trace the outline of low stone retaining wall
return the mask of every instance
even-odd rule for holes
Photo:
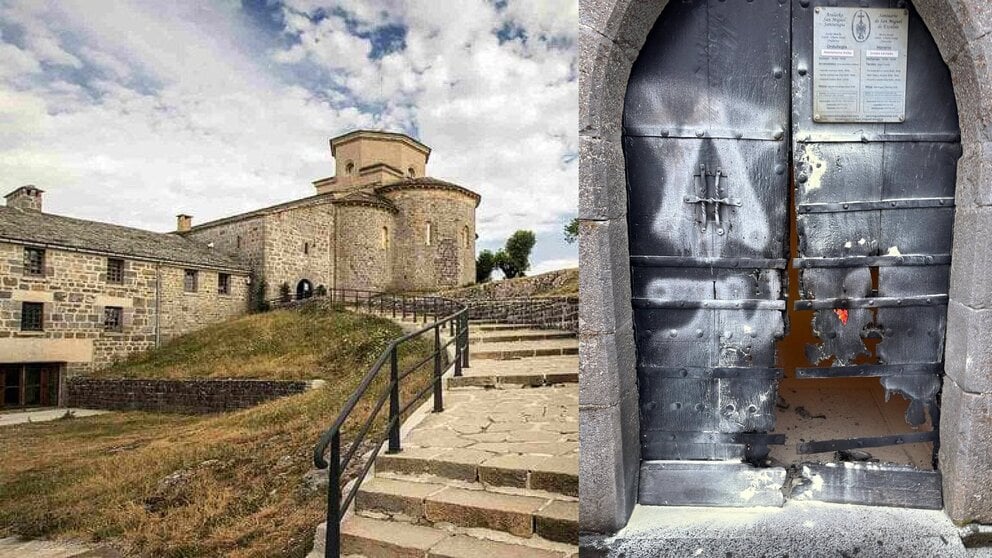
[[[211,380],[99,379],[77,377],[66,380],[64,401],[66,406],[93,409],[146,411],[191,414],[213,413],[247,408],[277,398],[302,393],[315,386],[317,382],[299,381],[246,380],[237,379]]]
[[[567,331],[578,332],[578,297],[531,297],[527,298],[462,300],[469,308],[469,320],[497,321],[501,323],[528,325],[538,328],[549,329],[559,329]]]

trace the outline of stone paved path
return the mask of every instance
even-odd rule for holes
[[[50,421],[63,418],[67,412],[71,413],[75,417],[83,417],[104,414],[110,411],[70,408],[58,408],[54,409],[44,409],[25,411],[5,412],[0,414],[0,427],[18,424]]]
[[[12,537],[7,538],[0,538],[0,558],[119,558],[120,554],[107,547],[97,547],[65,542],[33,541]]]
[[[399,556],[465,558],[572,558],[578,554],[578,356],[573,354],[561,355],[561,348],[576,344],[568,333],[519,327],[472,327],[472,363],[462,379],[449,378],[444,395],[444,413],[428,414],[402,438],[403,452],[377,457],[374,475],[364,481],[352,513],[342,524],[342,555],[373,558]],[[556,356],[532,356],[503,359],[502,355],[516,350],[515,345],[534,355],[542,350],[557,351]],[[313,557],[323,556],[324,525],[318,529]],[[499,352],[486,350],[499,345]]]

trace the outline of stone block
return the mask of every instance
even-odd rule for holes
[[[449,536],[446,532],[433,528],[397,522],[384,521],[353,515],[343,522],[341,532],[341,555],[360,555],[369,558],[423,558],[429,549]]]
[[[561,553],[532,547],[486,540],[464,535],[456,535],[446,539],[429,551],[428,558],[561,558]]]
[[[423,518],[423,505],[425,498],[443,489],[444,485],[395,480],[377,477],[364,482],[356,497],[355,507],[357,511],[370,511],[385,512],[391,514],[399,514],[415,520]]]
[[[960,525],[973,522],[992,523],[992,463],[992,403],[992,394],[974,394],[965,392],[952,379],[947,378],[944,383],[942,395],[942,411],[940,429],[941,446],[939,453],[939,464],[943,477],[944,508],[951,519]]]
[[[546,458],[540,456],[508,454],[495,457],[479,465],[479,480],[484,483],[495,486],[506,486],[522,488],[527,488],[530,470]]]
[[[627,203],[625,160],[620,139],[618,135],[604,138],[580,136],[579,194],[578,203],[578,215],[580,219],[591,220],[601,220],[617,218],[626,213]]]
[[[988,281],[992,274],[992,244],[988,240],[992,234],[992,208],[961,208],[956,211],[955,217],[950,289],[950,298],[969,307],[979,309],[992,308],[992,282]]]
[[[623,397],[618,404],[605,407],[580,407],[580,437],[582,441],[582,450],[580,454],[580,527],[583,532],[604,533],[615,532],[624,526],[636,501],[637,471],[640,461],[639,432],[636,392]]]
[[[966,143],[962,145],[963,153],[958,162],[957,171],[957,186],[956,197],[959,208],[966,209],[972,206],[987,206],[992,205],[992,154],[992,143],[986,142]]]
[[[958,107],[962,138],[963,143],[989,142],[992,138],[992,84],[988,78],[992,59],[992,36],[986,36],[969,41],[948,64],[951,74]]]
[[[636,389],[636,352],[632,325],[628,322],[619,325],[615,332],[580,335],[580,373],[582,377],[580,384],[580,405],[595,405],[602,406],[616,404],[622,395]]]
[[[556,500],[538,512],[535,517],[535,530],[538,535],[549,540],[570,544],[578,544],[578,529],[579,507],[578,502]]]
[[[636,0],[580,0],[579,24],[603,36],[630,51],[632,58],[639,51],[662,11],[667,4],[667,0],[648,1]]]
[[[547,491],[574,497],[579,497],[578,455],[565,455],[546,458],[537,464],[531,471],[529,483],[531,489]]]
[[[992,310],[975,310],[952,300],[948,307],[945,359],[945,373],[966,392],[979,393],[992,393],[992,327]]]
[[[579,25],[579,132],[580,136],[600,138],[619,138],[622,125],[622,113],[627,81],[631,70],[633,58],[613,42],[589,28]]]
[[[530,537],[533,533],[533,514],[547,503],[548,499],[496,493],[482,490],[473,490],[450,488],[427,498],[425,507],[427,520],[433,523],[449,523],[463,527],[492,529],[505,532],[522,537]]]
[[[615,332],[617,325],[632,321],[629,253],[628,248],[626,219],[612,219],[605,221],[580,221],[580,245],[579,249],[580,277],[579,331],[586,334]]]

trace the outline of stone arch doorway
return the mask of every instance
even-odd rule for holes
[[[583,528],[606,533],[622,526],[637,496],[641,455],[638,394],[629,286],[630,278],[627,226],[634,214],[627,213],[626,180],[621,142],[623,100],[632,64],[666,2],[629,2],[621,0],[582,10],[583,51],[581,92],[582,178],[580,186],[580,217],[582,221],[583,315],[584,382],[594,384],[581,397],[583,429],[582,475],[590,489],[582,498],[597,503],[583,507]],[[976,350],[956,341],[955,332],[967,333],[968,322],[978,318],[972,308],[991,298],[986,288],[970,278],[976,259],[990,250],[972,243],[966,255],[960,254],[964,221],[984,218],[985,210],[975,209],[976,176],[986,176],[981,138],[987,137],[988,123],[981,115],[990,111],[983,83],[985,54],[989,52],[988,13],[980,2],[929,2],[918,8],[951,70],[959,108],[964,156],[955,191],[958,234],[951,283],[947,357],[948,382],[944,386],[942,429],[954,432],[940,452],[945,484],[945,505],[950,516],[960,521],[992,517],[992,508],[981,503],[980,482],[971,467],[985,463],[983,445],[973,436],[960,437],[961,425],[980,415],[979,408],[988,408],[989,380],[976,379],[965,363]],[[956,485],[971,479],[971,488],[954,490]]]
[[[309,298],[313,295],[313,287],[311,282],[307,279],[303,279],[297,284],[296,291],[296,299],[301,300]]]

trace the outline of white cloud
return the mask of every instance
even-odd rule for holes
[[[433,151],[430,174],[473,188],[484,196],[479,216],[481,239],[502,239],[517,228],[556,232],[564,214],[575,213],[578,162],[565,160],[577,152],[575,57],[576,0],[511,0],[502,12],[484,0],[389,0],[285,1],[283,29],[265,28],[243,11],[239,2],[105,2],[96,10],[90,0],[20,3],[0,0],[0,28],[14,31],[0,36],[0,173],[7,189],[31,182],[47,190],[46,207],[57,212],[162,230],[171,229],[175,212],[190,212],[200,221],[312,193],[311,181],[333,172],[326,139],[355,127],[416,129]],[[404,25],[403,47],[373,60],[374,34],[384,25]],[[501,43],[495,33],[508,23],[523,28],[528,38]]]

